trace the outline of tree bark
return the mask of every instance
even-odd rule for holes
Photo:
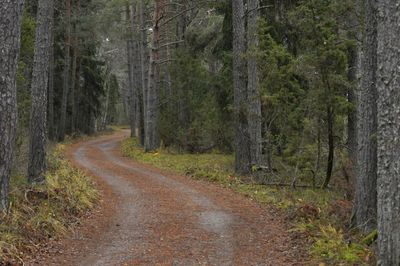
[[[377,168],[377,140],[376,136],[377,128],[377,93],[376,84],[377,58],[376,54],[377,50],[377,19],[376,0],[367,0],[365,8],[366,15],[365,28],[365,34],[362,64],[362,75],[360,87],[360,96],[358,105],[357,116],[358,125],[357,132],[358,136],[356,180],[355,203],[354,207],[355,221],[355,225],[362,231],[366,233],[374,229],[376,224],[376,190]]]
[[[141,32],[140,23],[141,25],[140,16],[140,4],[137,0],[132,0],[132,9],[133,9],[131,21],[132,23],[133,47],[133,59],[134,57],[133,74],[135,87],[133,93],[135,104],[134,109],[134,122],[135,126],[134,131],[135,138],[142,139],[142,105],[141,92],[143,87],[142,83],[141,66],[140,46],[141,40]]]
[[[347,96],[348,102],[356,106],[357,104],[357,92],[356,94],[357,86],[357,78],[358,58],[359,54],[358,53],[358,49],[355,47],[351,47],[348,52],[349,62],[348,78],[351,83],[351,85],[348,90],[348,94]],[[357,143],[357,112],[354,110],[350,110],[348,114],[347,137],[348,152],[349,156],[354,165],[355,162]]]
[[[333,107],[329,104],[328,103],[327,110],[327,115],[328,135],[328,155],[327,166],[326,175],[322,188],[326,189],[328,186],[330,182],[332,175],[334,159],[334,152],[335,148],[334,139],[334,130],[333,132],[334,126],[334,117],[335,119]]]
[[[51,30],[50,31],[51,36],[51,40],[49,60],[49,65],[48,98],[48,136],[50,140],[55,140],[56,138],[55,126],[54,119],[54,56],[55,34],[55,28],[54,11],[54,7],[53,10],[51,14],[49,14],[50,20],[51,20],[50,25]]]
[[[76,37],[74,37],[74,42],[72,62],[71,86],[70,100],[71,106],[71,132],[74,133],[76,132],[76,121],[77,117],[76,102],[76,85],[78,81],[77,70],[77,63],[79,51],[77,42],[78,41]]]
[[[140,140],[143,147],[145,143],[147,116],[147,91],[148,85],[147,81],[148,73],[147,75],[148,67],[148,60],[147,37],[147,32],[145,18],[145,0],[140,0],[140,8],[139,12],[140,26],[139,31],[140,29],[140,65],[142,90],[141,95],[140,104],[141,102],[140,108],[141,106],[142,119],[141,124],[142,128],[142,132]]]
[[[133,53],[135,63],[134,66],[134,73],[135,89],[133,93],[133,95],[135,103],[134,117],[135,131],[135,137],[139,139],[141,138],[142,126],[141,119],[142,121],[141,100],[141,92],[140,94],[142,87],[141,81],[140,52],[140,45],[138,41],[135,41],[133,45],[134,45]],[[138,37],[137,34],[136,37]]]
[[[377,52],[378,70],[377,75],[378,87],[378,179],[377,183],[378,193],[377,207],[378,219],[378,265],[386,266],[393,265],[400,265],[400,166],[399,162],[400,154],[400,141],[399,137],[400,127],[400,44],[400,15],[399,2],[395,0],[379,0],[378,4],[378,44]]]
[[[248,112],[247,108],[248,104],[247,98],[246,65],[245,55],[246,49],[245,33],[244,8],[242,0],[232,0],[233,24],[233,75],[234,97],[235,137],[235,169],[237,173],[242,174],[250,173],[251,168],[249,125],[247,119]]]
[[[133,35],[133,19],[135,11],[131,16],[130,4],[126,4],[126,19],[129,30],[128,34],[127,47],[127,52],[128,74],[128,97],[129,101],[128,106],[128,114],[130,123],[131,133],[131,137],[135,137],[135,132],[136,128],[135,119],[136,103],[134,95],[135,88],[134,71],[134,66],[135,62],[134,58]],[[133,10],[135,10],[135,6],[132,5]]]
[[[28,176],[29,183],[40,183],[45,181],[46,161],[46,147],[47,111],[47,93],[49,66],[49,61],[51,45],[51,22],[52,14],[54,11],[54,2],[51,0],[39,0],[38,6],[36,26],[36,34],[35,49],[33,69],[31,90],[32,100],[30,123],[30,140],[29,153]]]
[[[257,61],[256,50],[258,48],[259,44],[257,21],[259,16],[259,0],[248,0],[247,40],[248,56],[247,68],[248,72],[248,102],[249,106],[248,117],[249,125],[250,145],[251,165],[260,165],[262,161],[262,126],[261,105],[261,101],[259,87],[259,78]]]
[[[71,84],[71,92],[70,96],[71,108],[71,132],[74,133],[76,132],[77,110],[76,92],[79,87],[79,83],[78,66],[78,60],[80,51],[79,47],[78,28],[77,22],[74,22],[73,28],[74,32],[72,40],[73,41],[72,54],[73,54],[72,61]],[[76,1],[76,6],[74,12],[74,20],[77,20],[80,16],[80,0]]]
[[[158,107],[159,95],[159,67],[158,63],[160,58],[159,55],[160,31],[160,23],[163,17],[163,10],[165,7],[165,2],[162,0],[156,0],[155,3],[155,8],[153,28],[153,34],[152,45],[150,55],[149,74],[147,94],[146,105],[146,109],[145,144],[144,148],[146,152],[150,152],[156,150],[159,146],[159,139],[157,125],[159,106]]]
[[[136,88],[135,88],[137,84],[135,84],[135,71],[134,44],[132,39],[131,39],[127,41],[128,56],[129,86],[129,116],[131,131],[131,137],[135,137],[136,135],[136,101],[135,92]]]
[[[362,0],[356,0],[354,5],[354,9],[349,15],[347,25],[348,29],[349,27],[348,37],[355,42],[354,46],[350,46],[348,49],[348,74],[347,72],[348,79],[351,83],[351,87],[349,85],[347,98],[349,103],[350,103],[355,107],[357,107],[359,82],[361,67],[360,61],[361,57],[362,45],[362,29],[359,17],[361,14],[363,8],[362,5]],[[348,152],[349,158],[352,163],[352,168],[354,169],[356,165],[357,147],[357,109],[355,108],[348,112],[347,137]]]
[[[65,137],[66,129],[67,110],[68,98],[70,82],[70,68],[71,68],[70,64],[71,58],[70,60],[71,32],[71,0],[66,0],[66,24],[64,52],[64,67],[63,88],[61,108],[61,114],[59,132],[59,141],[63,141]]]
[[[24,0],[4,0],[0,6],[0,210],[4,210],[8,208],[9,181],[11,170],[17,121],[17,114],[16,75],[19,56],[20,40],[20,29],[23,10]]]

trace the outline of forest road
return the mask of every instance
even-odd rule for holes
[[[81,232],[74,234],[79,236],[62,244],[62,254],[54,255],[44,263],[48,265],[163,265],[275,265],[307,265],[304,246],[296,245],[284,226],[284,220],[277,212],[261,206],[250,199],[212,183],[195,180],[135,162],[122,156],[120,149],[120,142],[129,136],[129,131],[121,131],[114,134],[72,145],[67,154],[74,165],[81,168],[96,179],[103,193],[102,206],[94,216],[81,226]]]

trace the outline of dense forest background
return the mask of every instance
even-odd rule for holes
[[[54,1],[54,15],[49,13],[50,21],[41,23],[51,26],[48,37],[51,45],[47,61],[41,67],[48,66],[48,80],[44,97],[36,94],[35,79],[35,43],[37,23],[36,17],[45,1],[26,0],[21,25],[21,44],[17,76],[18,130],[16,136],[17,149],[13,156],[19,161],[15,170],[27,169],[30,181],[41,181],[45,166],[32,157],[35,150],[35,124],[41,116],[34,116],[41,105],[45,104],[46,136],[53,141],[63,141],[65,137],[98,132],[113,124],[129,124],[134,138],[150,153],[160,149],[181,153],[214,153],[235,154],[235,169],[237,174],[251,176],[252,181],[261,184],[293,187],[310,187],[341,190],[349,201],[355,199],[352,224],[365,233],[373,232],[377,223],[377,177],[378,147],[376,135],[378,126],[377,105],[377,19],[375,1],[321,0],[250,0],[244,1],[132,0],[62,0]],[[381,26],[388,21],[381,19]],[[25,157],[30,149],[30,158]]]
[[[357,82],[357,36],[362,18],[353,1],[262,1],[255,21],[257,45],[248,48],[243,57],[257,62],[260,118],[261,127],[258,141],[262,143],[262,160],[252,170],[267,170],[272,173],[264,176],[262,182],[280,182],[289,176],[291,184],[302,183],[318,186],[327,185],[332,175],[345,182],[351,181],[353,163],[350,159],[355,150],[356,126],[355,107],[355,89]],[[145,2],[141,12],[140,2],[112,1],[71,1],[66,13],[65,1],[56,1],[55,21],[53,30],[54,46],[51,57],[48,110],[48,130],[50,140],[63,140],[65,135],[88,134],[104,129],[107,124],[131,123],[135,133],[145,145],[143,109],[147,99],[143,99],[143,82],[147,84],[153,23],[152,17],[153,3]],[[183,1],[158,6],[160,14],[157,45],[156,90],[154,123],[157,129],[155,139],[150,150],[160,146],[193,153],[216,151],[229,153],[234,151],[234,94],[232,76],[232,8],[230,2]],[[22,22],[22,42],[18,76],[19,131],[18,146],[23,145],[29,132],[30,107],[30,87],[34,50],[37,1],[27,1]],[[142,32],[147,35],[143,56],[139,49]],[[141,56],[143,57],[146,74],[141,76]],[[70,75],[65,79],[65,67]],[[144,16],[142,25],[140,11]]]

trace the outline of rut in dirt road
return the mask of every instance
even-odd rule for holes
[[[119,133],[84,143],[73,152],[73,160],[92,175],[105,181],[117,195],[117,205],[110,224],[104,232],[100,232],[93,249],[77,256],[76,265],[302,265],[302,256],[296,246],[291,243],[290,238],[280,223],[283,222],[273,213],[269,213],[248,199],[215,185],[163,172],[152,167],[136,163],[122,156],[119,151],[120,141],[126,137],[126,133]]]

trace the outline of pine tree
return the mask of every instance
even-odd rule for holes
[[[32,100],[30,127],[30,144],[29,155],[28,178],[30,183],[42,182],[45,180],[46,162],[46,144],[47,136],[46,132],[47,128],[47,89],[49,77],[49,63],[51,44],[51,22],[54,10],[54,1],[50,0],[40,0],[38,4],[35,50],[31,88]]]
[[[376,190],[377,168],[377,140],[376,136],[377,130],[377,91],[376,87],[377,81],[376,75],[377,67],[377,33],[376,29],[377,25],[377,19],[376,0],[366,0],[365,34],[362,63],[362,73],[357,114],[358,114],[357,120],[358,124],[357,132],[358,136],[356,181],[355,204],[355,225],[364,232],[368,232],[375,228],[376,222]]]
[[[14,150],[14,145],[17,123],[17,106],[16,83],[16,74],[19,55],[20,43],[20,34],[21,20],[23,12],[24,0],[6,0],[1,3],[0,8],[0,97],[0,184],[0,210],[8,209],[8,203],[9,183],[12,163]]]
[[[377,34],[378,44],[377,53],[378,71],[377,75],[378,101],[378,179],[377,183],[378,195],[377,203],[378,223],[378,265],[385,266],[400,265],[400,167],[399,163],[400,153],[400,141],[399,137],[400,127],[400,43],[400,29],[399,24],[400,12],[399,8],[393,8],[399,4],[397,0],[378,0],[378,10],[379,12]]]
[[[248,115],[247,106],[248,106],[247,93],[246,61],[244,56],[246,52],[245,29],[245,17],[243,1],[241,0],[232,0],[233,35],[233,72],[234,94],[234,108],[235,130],[235,168],[238,173],[242,174],[249,173],[251,169],[250,144],[249,127],[247,115]]]
[[[59,140],[62,141],[64,140],[66,132],[67,120],[67,111],[68,97],[70,89],[71,69],[71,19],[72,5],[71,0],[65,0],[66,5],[65,16],[65,31],[64,54],[64,64],[63,83],[63,87],[61,107],[61,112],[59,132]]]

